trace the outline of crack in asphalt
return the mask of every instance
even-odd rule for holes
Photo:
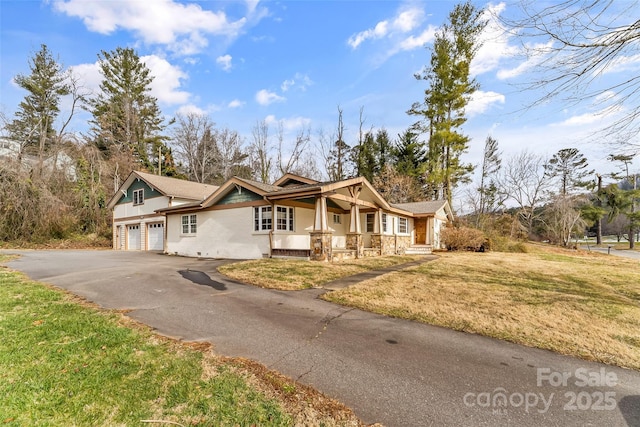
[[[277,365],[285,359],[296,352],[312,343],[312,341],[318,339],[331,323],[346,314],[356,309],[355,308],[351,308],[333,316],[325,316],[322,320],[324,323],[320,331],[314,336],[306,340],[305,340],[304,344],[300,345],[289,351],[284,354],[275,361],[268,366],[268,368],[272,368]],[[310,373],[313,367],[306,372],[302,374],[299,378]]]

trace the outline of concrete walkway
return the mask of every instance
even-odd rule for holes
[[[391,266],[376,270],[372,270],[341,278],[322,285],[322,288],[328,290],[338,290],[385,274],[403,270],[407,268],[423,264],[437,259],[438,257],[434,255],[428,255],[420,259],[406,263]]]

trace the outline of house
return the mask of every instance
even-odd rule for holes
[[[191,203],[173,204],[157,208],[153,221],[160,222],[160,214],[166,218],[166,231],[165,252],[178,255],[220,258],[246,259],[268,257],[300,257],[316,260],[333,260],[393,254],[416,253],[428,253],[433,248],[441,248],[440,228],[454,218],[447,201],[389,204],[364,177],[359,177],[333,182],[320,182],[288,173],[271,185],[237,177],[231,178],[205,198]],[[119,224],[125,224],[124,219],[140,222],[135,214],[127,213],[123,205],[118,212]],[[123,204],[130,207],[133,195],[119,197]],[[123,186],[134,190],[131,179]],[[133,175],[134,181],[140,176]]]
[[[185,204],[202,202],[205,198],[217,190],[217,186],[203,184],[141,172],[134,171],[127,178],[110,200],[107,205],[113,212],[113,248],[117,250],[152,250],[165,251],[165,215],[155,211],[164,208],[169,208]]]
[[[0,137],[0,159],[5,158],[14,161],[21,159],[21,167],[26,171],[30,171],[39,165],[40,160],[38,156],[22,153],[23,149],[18,141],[3,137]],[[64,148],[55,150],[53,153],[48,153],[46,157],[42,159],[42,165],[44,170],[49,171],[63,171],[69,181],[76,181],[77,177],[76,168],[76,162],[71,156],[67,154]]]

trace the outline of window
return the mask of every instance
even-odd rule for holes
[[[337,214],[333,214],[333,223],[336,224],[341,224],[341,215]]]
[[[144,189],[133,190],[133,205],[139,205],[144,203]]]
[[[383,213],[382,216],[382,233],[386,233],[387,231],[387,214]]]
[[[268,231],[272,229],[272,206],[263,206],[259,207],[254,207],[254,231]]]
[[[371,213],[367,214],[366,215],[366,232],[369,233],[373,233],[375,228],[374,223],[375,225],[375,214]]]
[[[294,207],[275,206],[275,230],[286,231],[294,231]],[[254,231],[270,231],[273,227],[273,210],[271,206],[254,207]]]
[[[284,231],[294,231],[294,224],[293,220],[294,216],[294,207],[288,207],[276,206],[276,229]]]
[[[191,215],[184,215],[181,217],[182,221],[182,234],[196,234],[197,228],[197,215],[193,214]]]
[[[403,218],[401,217],[399,218],[398,219],[398,233],[408,234],[408,222],[407,218]]]

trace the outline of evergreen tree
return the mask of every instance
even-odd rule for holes
[[[103,79],[100,85],[101,92],[89,103],[93,118],[92,122],[96,143],[100,149],[108,151],[123,151],[132,154],[143,168],[153,170],[162,162],[170,161],[167,148],[164,143],[165,137],[161,135],[165,127],[156,99],[149,94],[153,77],[148,69],[133,49],[117,47],[115,51],[109,52],[103,51],[98,55]],[[165,166],[164,170],[170,170],[173,166]]]
[[[449,15],[449,21],[436,34],[432,48],[430,65],[420,74],[415,75],[417,79],[427,81],[429,86],[425,91],[424,101],[413,105],[408,114],[420,116],[421,120],[416,125],[416,129],[428,134],[426,185],[429,195],[435,199],[447,199],[451,205],[452,190],[460,183],[467,182],[474,166],[462,163],[460,157],[468,148],[469,138],[461,132],[460,128],[466,122],[465,109],[472,94],[478,89],[479,85],[470,75],[470,64],[480,46],[478,39],[487,22],[481,19],[482,12],[468,1],[456,6]]]
[[[479,209],[479,219],[487,212],[493,210],[497,201],[497,197],[499,192],[495,177],[501,166],[501,161],[500,154],[498,150],[498,142],[493,137],[488,136],[485,142],[485,146],[483,154],[483,161],[482,165],[480,186],[478,190],[480,196]]]
[[[378,156],[378,148],[376,140],[372,132],[367,132],[364,136],[362,142],[353,148],[354,161],[356,169],[356,175],[364,177],[372,183],[374,177],[379,173]]]
[[[590,187],[593,183],[587,178],[595,172],[592,170],[587,170],[588,162],[584,155],[575,148],[560,149],[556,154],[554,154],[545,167],[547,174],[552,178],[559,180],[559,191],[561,196],[566,196],[573,191],[578,189]]]
[[[15,84],[29,92],[19,106],[14,119],[7,127],[10,137],[19,142],[20,146],[18,157],[20,162],[25,151],[31,150],[38,153],[41,167],[44,154],[52,143],[56,134],[53,125],[60,111],[60,97],[70,94],[70,87],[66,82],[67,74],[63,71],[62,67],[54,58],[46,45],[42,44],[40,49],[29,61],[30,75],[24,75],[20,74],[15,77]]]
[[[415,132],[409,129],[398,135],[398,140],[394,150],[395,154],[395,168],[399,174],[410,176],[416,178],[422,178],[425,171],[426,152],[424,143],[419,141]]]

